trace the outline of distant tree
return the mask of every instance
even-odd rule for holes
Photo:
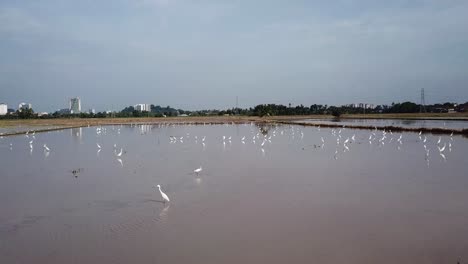
[[[334,117],[339,118],[341,115],[341,110],[338,108],[334,107],[331,111],[331,113]]]
[[[29,109],[25,109],[17,110],[16,113],[18,117],[18,118],[22,119],[26,119],[33,118],[34,116],[34,112],[32,108],[27,108]]]

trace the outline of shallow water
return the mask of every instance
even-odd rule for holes
[[[468,177],[466,173],[467,139],[459,136],[442,136],[438,145],[439,136],[410,133],[386,134],[384,139],[382,131],[331,129],[295,126],[261,127],[249,125],[188,126],[106,126],[99,135],[94,127],[35,134],[32,152],[29,146],[30,139],[23,135],[0,138],[0,263],[285,263],[465,263],[468,259]],[[153,188],[159,183],[172,202],[163,204],[157,189]],[[192,171],[200,166],[204,167],[199,176]],[[438,153],[445,143],[444,157]],[[51,152],[43,151],[44,142]],[[176,142],[171,142],[170,136],[177,136]],[[103,147],[98,153],[97,142]],[[116,156],[122,147],[122,157]]]
[[[468,128],[468,121],[456,120],[422,120],[400,119],[324,119],[305,119],[297,122],[313,123],[316,124],[336,124],[348,126],[356,125],[363,126],[375,126],[379,127],[392,126],[408,128],[434,128],[457,129],[463,129]]]

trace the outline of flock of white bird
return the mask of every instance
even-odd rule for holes
[[[257,128],[254,123],[246,124],[245,122],[244,126],[251,126],[250,135],[244,135],[238,139],[243,145],[249,142],[260,147],[262,155],[265,155],[265,144],[271,144],[273,139],[278,135],[282,136],[286,135],[293,139],[303,140],[304,136],[303,127],[299,126],[272,125],[268,127],[271,132],[267,131],[262,128]],[[352,144],[356,143],[360,144],[366,141],[363,137],[360,142],[357,142],[355,133],[345,138],[343,131],[348,130],[344,125],[343,127],[330,129],[331,139],[326,139],[321,135],[319,143],[313,145],[315,148],[324,149],[326,141],[336,142],[334,157],[336,161],[340,152],[349,152]],[[403,145],[403,134],[395,135],[392,131],[380,130],[376,127],[371,131],[367,140],[369,145],[375,145],[380,147],[394,143],[399,151]],[[190,140],[197,144],[201,143],[204,150],[206,146],[206,136],[191,136],[189,132],[182,136],[169,136],[169,144],[183,143]],[[441,158],[446,162],[446,151],[452,152],[453,132],[447,141],[443,143],[442,136],[439,136],[436,145]],[[195,124],[187,123],[161,123],[157,125],[142,125],[132,124],[132,127],[140,127],[140,134],[144,135],[155,126],[159,128],[179,126],[191,126]],[[425,151],[425,160],[428,166],[429,164],[430,149],[428,145],[431,141],[421,131],[418,135],[418,141],[422,144]],[[123,167],[122,155],[126,153],[124,149],[114,144],[113,148],[115,157],[119,164]],[[232,145],[233,138],[229,135],[223,135],[219,138],[224,149],[228,145]],[[30,139],[29,144],[31,154],[34,148],[35,132],[27,131],[24,136]],[[107,127],[96,127],[96,133],[98,136],[107,134]],[[161,186],[157,185],[164,202],[170,202],[169,197],[161,190]],[[51,150],[44,142],[43,147],[45,155],[48,156]],[[203,169],[201,165],[200,167],[193,170],[196,175],[199,175]],[[120,134],[121,127],[112,126],[112,130]],[[98,156],[102,148],[101,143],[96,142]],[[316,126],[315,129],[320,132],[320,126]],[[230,124],[224,124],[225,126],[234,125],[234,123]],[[14,147],[10,142],[10,150]],[[210,123],[205,123],[202,125],[210,125]]]

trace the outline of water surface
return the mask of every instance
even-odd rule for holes
[[[94,127],[35,134],[32,152],[29,143],[33,138],[24,135],[0,138],[0,263],[286,263],[465,263],[468,259],[468,179],[466,172],[467,139],[457,136],[440,136],[411,133],[393,134],[374,131],[288,126],[259,126],[249,124],[205,126],[176,125],[106,126],[98,133]],[[155,185],[160,185],[172,202],[163,204]],[[203,170],[198,176],[192,171],[201,165]],[[43,149],[44,142],[50,149],[50,153]],[[99,152],[96,142],[103,148]]]
[[[468,128],[468,121],[458,120],[432,120],[410,119],[347,119],[309,119],[298,121],[302,123],[327,124],[327,125],[334,124],[349,126],[355,125],[362,126],[375,126],[379,127],[392,126],[408,128],[433,128],[456,129],[463,129]]]

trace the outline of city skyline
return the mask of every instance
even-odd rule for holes
[[[419,90],[425,88],[427,104],[446,101],[462,103],[468,100],[468,60],[465,50],[468,43],[468,1],[343,1],[332,3],[325,1],[292,2],[270,1],[209,1],[133,0],[88,2],[66,0],[58,2],[51,0],[38,2],[5,0],[0,3],[0,73],[1,100],[11,104],[29,100],[41,111],[52,111],[64,104],[62,99],[78,93],[85,103],[82,108],[121,109],[131,102],[151,101],[189,110],[233,107],[238,95],[240,108],[265,103],[304,105],[314,103],[341,105],[356,102],[370,102],[377,104],[408,101],[419,102]]]

